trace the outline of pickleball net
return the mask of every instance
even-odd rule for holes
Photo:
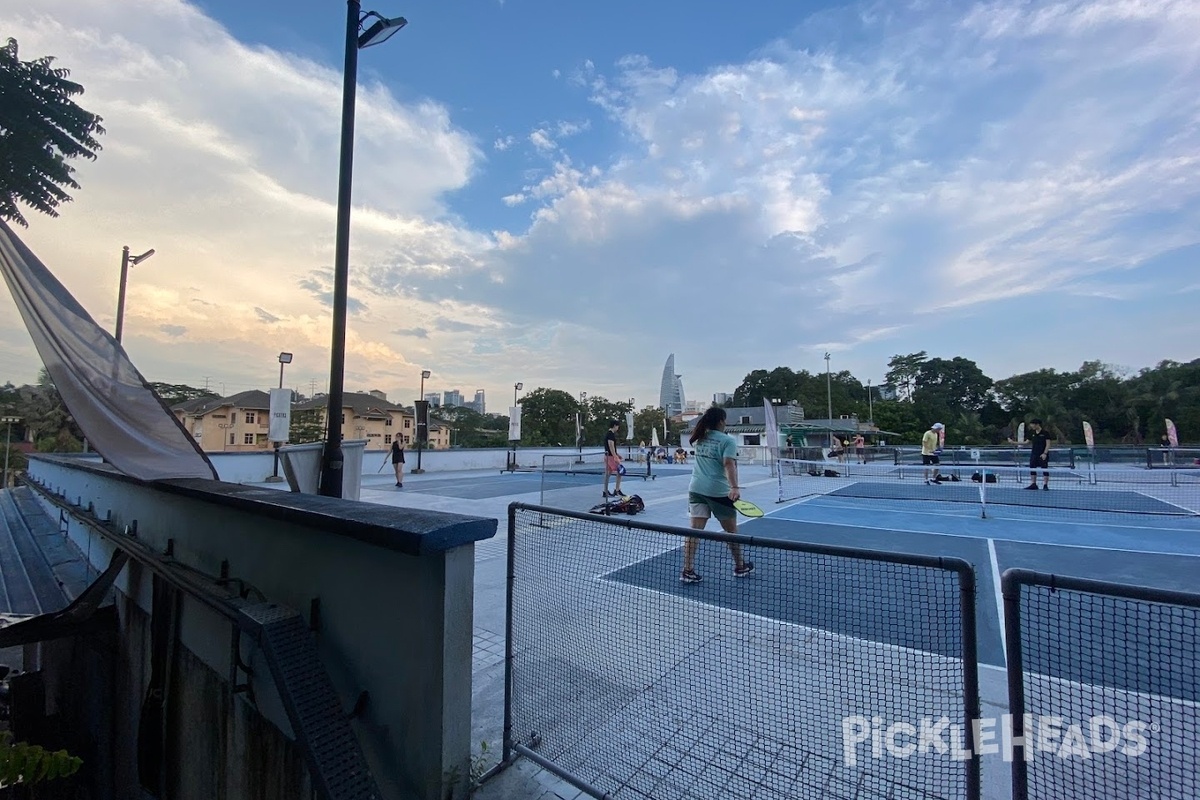
[[[779,502],[803,499],[817,500],[823,505],[861,507],[874,501],[889,510],[928,513],[968,514],[986,517],[1072,521],[1131,519],[1149,517],[1186,519],[1187,524],[1200,523],[1200,470],[1112,469],[1089,464],[1077,469],[1057,467],[1037,471],[1033,479],[1029,467],[855,463],[791,459],[780,459],[777,472]],[[1049,489],[1043,489],[1048,474]]]

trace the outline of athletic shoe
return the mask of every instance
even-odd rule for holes
[[[398,482],[396,483],[396,487],[401,488],[402,488],[402,483]]]
[[[1047,485],[1042,486],[1043,490],[1049,490],[1049,486]]]
[[[735,567],[734,573],[735,577],[743,577],[752,573],[755,568],[753,562],[748,561],[743,563],[743,565],[739,567]]]
[[[1034,483],[1024,488],[1027,490],[1037,490],[1038,486]]]
[[[692,584],[701,582],[702,578],[698,573],[693,570],[686,570],[681,573],[681,582],[687,584]]]

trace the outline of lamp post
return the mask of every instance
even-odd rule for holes
[[[293,353],[281,352],[278,357],[280,368],[278,389],[283,389],[284,368],[285,364],[290,364],[293,358]],[[279,467],[279,453],[281,442],[275,440],[274,445],[273,473],[270,482],[277,482],[279,479],[278,471]]]
[[[515,471],[517,464],[516,456],[517,448],[517,439],[511,439],[511,451],[509,455],[509,471]],[[523,383],[519,382],[514,384],[514,390],[513,413],[519,413],[517,407],[518,393],[523,387]],[[510,431],[512,426],[512,421],[510,418]]]
[[[362,13],[359,0],[347,0],[347,13],[337,215],[335,243],[331,361],[327,414],[327,437],[323,454],[319,494],[324,496],[341,498],[343,490],[344,459],[341,440],[341,426],[334,427],[333,419],[342,415],[348,288],[348,267],[355,109],[358,50],[384,42],[408,23],[404,18],[387,19],[374,12]],[[377,21],[364,31],[363,22],[373,16]]]
[[[3,477],[3,483],[0,488],[8,488],[9,478],[9,453],[11,446],[11,428],[13,423],[21,421],[19,417],[11,416],[6,416],[1,420],[7,425]]]
[[[428,409],[421,404],[426,403],[424,393],[424,381],[432,375],[430,370],[422,370],[420,374],[421,379],[420,388],[420,398],[415,406],[417,430],[417,466],[413,474],[422,474],[422,451],[427,438],[428,424]]]
[[[151,249],[137,256],[130,256],[130,247],[124,246],[122,252],[121,269],[119,283],[118,303],[115,330],[115,338],[118,343],[122,342],[123,324],[127,281],[129,268],[146,260],[155,254],[155,250]]]
[[[578,459],[576,463],[582,464],[582,441],[583,437],[582,432],[582,428],[586,423],[586,405],[588,395],[586,391],[580,391],[580,417],[581,429],[577,436]]]
[[[826,352],[824,355],[827,365],[827,408],[830,430],[830,446],[833,447],[833,422],[832,411],[831,388],[830,353]]]

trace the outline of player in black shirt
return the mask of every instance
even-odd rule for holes
[[[1039,418],[1031,421],[1032,432],[1029,437],[1031,445],[1031,453],[1029,465],[1031,473],[1031,484],[1025,488],[1031,490],[1038,490],[1036,469],[1041,469],[1043,474],[1043,490],[1048,490],[1049,484],[1048,458],[1050,450],[1050,435],[1042,429],[1042,422]]]
[[[605,438],[605,449],[604,498],[624,496],[621,490],[622,473],[621,468],[622,459],[619,455],[617,433],[620,423],[616,420],[610,420]],[[615,491],[610,494],[608,488],[610,475],[615,475],[616,479]]]

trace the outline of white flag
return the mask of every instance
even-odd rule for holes
[[[577,447],[582,447],[583,437],[580,415],[577,411],[575,415],[575,439]]]
[[[286,443],[289,439],[290,431],[291,389],[283,388],[271,388],[270,393],[270,415],[268,439],[273,442]]]
[[[517,405],[509,408],[509,441],[519,441],[521,438],[521,406]]]
[[[626,413],[627,434],[626,441],[632,441],[634,437],[634,413],[630,411]]]

